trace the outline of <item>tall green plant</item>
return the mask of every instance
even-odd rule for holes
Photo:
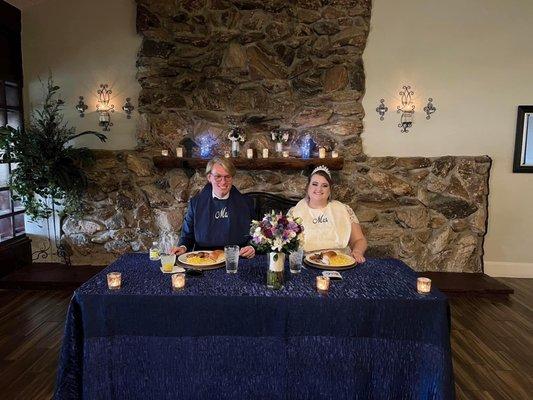
[[[9,126],[0,127],[0,148],[4,153],[2,157],[4,162],[17,162],[17,167],[11,174],[11,186],[15,198],[20,199],[26,209],[26,213],[33,219],[46,218],[52,214],[51,200],[54,206],[61,205],[64,213],[69,214],[75,214],[81,211],[82,197],[87,185],[87,177],[84,168],[94,163],[94,158],[91,150],[85,147],[75,148],[69,143],[72,139],[87,135],[94,135],[104,143],[107,138],[104,134],[92,131],[87,131],[77,134],[74,127],[68,127],[61,112],[64,102],[57,98],[60,87],[55,85],[51,75],[46,84],[43,82],[44,98],[44,104],[33,112],[29,124],[26,129],[15,129]]]

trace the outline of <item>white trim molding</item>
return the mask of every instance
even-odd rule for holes
[[[503,277],[526,278],[533,278],[533,263],[525,263],[503,262],[497,262],[485,261],[484,264],[484,273],[490,276],[495,277]]]

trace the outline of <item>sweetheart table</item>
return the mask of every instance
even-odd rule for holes
[[[351,270],[342,271],[342,281],[332,281],[328,295],[317,293],[314,280],[321,271],[307,268],[297,275],[287,274],[284,288],[277,291],[266,289],[267,257],[259,255],[250,260],[240,259],[238,274],[228,274],[222,269],[207,271],[201,277],[187,277],[186,287],[182,291],[172,292],[170,275],[161,273],[159,262],[150,261],[147,254],[133,253],[123,256],[74,292],[68,311],[54,397],[58,399],[395,399],[454,399],[454,387],[449,335],[450,317],[447,298],[435,288],[425,296],[416,291],[417,273],[400,261],[392,259],[371,259]],[[122,289],[108,290],[105,274],[111,271],[122,272]]]

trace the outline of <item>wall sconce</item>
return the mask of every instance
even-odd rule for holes
[[[110,113],[114,112],[114,105],[109,104],[112,91],[109,89],[107,84],[100,84],[100,88],[97,92],[98,96],[98,102],[96,107],[99,114],[99,126],[101,126],[103,131],[110,131],[109,127],[114,125],[111,121]]]
[[[126,102],[122,107],[122,109],[126,114],[127,119],[131,119],[131,114],[133,111],[135,107],[130,103],[131,98],[127,97],[129,98],[126,98]]]
[[[81,118],[83,118],[85,116],[85,112],[88,108],[88,107],[84,102],[84,98],[83,96],[79,96],[79,101],[75,108],[79,113]]]
[[[397,106],[397,113],[400,114],[400,121],[398,125],[402,133],[407,133],[413,124],[415,109],[413,101],[414,92],[409,85],[405,85],[399,93],[401,97],[401,105]],[[437,110],[432,103],[433,99],[429,97],[427,105],[423,109],[426,114],[426,119],[430,119],[432,114]],[[381,99],[376,111],[379,115],[382,122],[388,109],[385,105],[385,100]]]

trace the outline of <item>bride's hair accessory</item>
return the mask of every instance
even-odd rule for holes
[[[313,170],[311,174],[312,175],[318,172],[318,171],[322,171],[325,172],[331,179],[331,174],[329,169],[325,166],[324,165],[320,165]]]

